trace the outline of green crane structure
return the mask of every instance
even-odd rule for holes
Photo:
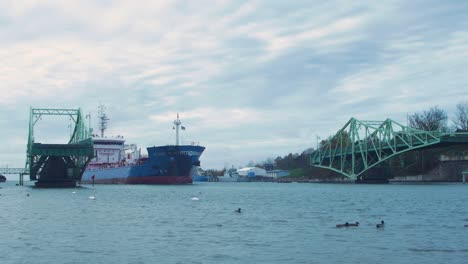
[[[464,143],[468,143],[468,133],[443,133],[439,131],[425,131],[402,125],[390,119],[383,121],[362,121],[352,117],[335,135],[322,142],[315,152],[311,153],[310,160],[311,165],[332,170],[354,180],[371,168],[390,158],[399,154],[417,149],[431,146],[442,143],[453,144]]]
[[[88,163],[94,156],[94,151],[92,139],[87,128],[84,123],[83,116],[80,109],[48,109],[30,108],[29,133],[27,148],[27,155],[25,167],[25,171],[30,175],[30,180],[37,181],[35,186],[42,187],[72,187],[76,186],[76,182],[81,180],[82,175]],[[36,143],[34,140],[34,127],[41,117],[46,116],[69,116],[74,123],[74,129],[68,144],[48,144]]]

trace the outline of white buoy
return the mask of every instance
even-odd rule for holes
[[[96,198],[95,194],[96,192],[94,189],[93,195],[88,197],[88,199],[93,200],[97,199]]]
[[[191,200],[196,201],[200,200],[199,199],[198,197],[192,197]]]

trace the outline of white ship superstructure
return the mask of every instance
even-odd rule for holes
[[[102,135],[93,135],[92,139],[94,144],[95,156],[88,164],[88,169],[94,169],[114,167],[127,166],[137,164],[141,161],[141,152],[135,144],[127,145],[125,144],[125,140],[123,136],[110,137],[106,137],[104,133],[107,127],[107,121],[109,120],[104,111],[104,107],[101,104],[99,114],[99,129]]]

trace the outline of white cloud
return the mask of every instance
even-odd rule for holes
[[[202,162],[207,167],[222,167],[227,162],[237,164],[300,151],[315,144],[315,134],[324,137],[334,133],[352,116],[364,119],[404,118],[407,112],[419,111],[434,105],[452,110],[458,99],[466,98],[468,49],[468,26],[461,11],[466,9],[466,3],[428,5],[403,1],[389,3],[333,1],[196,1],[61,1],[60,0],[0,2],[0,117],[2,127],[10,127],[0,131],[0,138],[8,138],[13,134],[26,135],[28,106],[59,107],[81,107],[87,112],[94,112],[99,103],[106,103],[111,120],[109,134],[124,134],[129,140],[142,146],[172,142],[171,125],[178,111],[188,127],[186,137],[198,140],[208,147]],[[8,143],[14,153],[20,153],[24,146],[20,139]],[[14,154],[8,161],[20,167],[24,162],[24,154]]]
[[[183,119],[187,119],[192,120],[195,129],[203,128],[211,131],[215,131],[234,128],[239,126],[250,125],[255,126],[257,122],[263,119],[264,117],[262,113],[253,109],[218,109],[207,107],[200,108],[192,109],[190,111],[184,112],[170,112],[150,116],[150,120],[157,122],[163,122],[167,123],[173,120],[178,114]]]
[[[367,65],[343,79],[333,92],[334,96],[344,96],[344,103],[349,104],[359,103],[361,101],[378,97],[385,98],[386,103],[391,104],[402,101],[407,110],[415,111],[439,104],[447,106],[453,102],[449,95],[442,102],[440,95],[421,102],[410,103],[407,101],[430,94],[442,93],[455,95],[460,93],[460,83],[468,83],[468,77],[464,74],[464,70],[468,65],[466,58],[468,58],[468,38],[466,33],[455,32],[446,39],[434,40],[429,44],[420,44],[423,42],[410,37],[402,40],[397,39],[389,43],[385,53],[395,53],[393,60],[384,59],[379,63]]]

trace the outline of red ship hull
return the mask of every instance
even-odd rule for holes
[[[192,177],[188,176],[149,176],[145,177],[133,177],[125,178],[103,179],[96,179],[93,183],[100,184],[156,184],[161,184],[165,185],[178,184],[176,185],[185,184],[192,184]],[[92,181],[86,180],[81,183],[92,183]]]

